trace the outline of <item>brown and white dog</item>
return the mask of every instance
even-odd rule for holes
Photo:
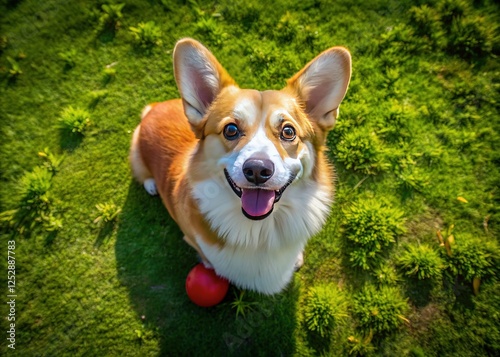
[[[273,90],[261,91],[239,88],[209,50],[193,39],[183,39],[177,43],[174,52],[175,78],[182,98],[149,105],[142,112],[142,120],[133,135],[130,157],[133,174],[151,195],[159,193],[171,216],[178,224],[183,232],[185,241],[198,251],[205,265],[213,267],[218,275],[223,276],[238,287],[268,294],[280,292],[291,279],[294,269],[303,264],[302,252],[308,239],[320,231],[329,213],[333,195],[333,174],[324,154],[324,146],[328,131],[333,128],[351,77],[351,60],[349,52],[345,48],[333,47],[321,53],[288,81],[286,87],[279,91]]]

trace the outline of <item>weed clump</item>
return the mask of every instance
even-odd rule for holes
[[[156,25],[154,21],[145,22],[138,23],[137,27],[129,27],[129,30],[133,37],[136,45],[140,48],[148,50],[155,46],[160,46],[162,42],[161,39],[162,34],[160,27]]]
[[[21,198],[17,208],[12,210],[7,211],[0,213],[0,221],[11,227],[20,234],[30,233],[40,227],[49,232],[53,232],[62,228],[62,220],[54,215],[52,211],[52,201],[49,191],[52,185],[52,180],[53,174],[49,168],[44,166],[37,166],[32,171],[27,173],[21,178],[18,193]]]
[[[310,289],[307,294],[305,303],[304,314],[304,321],[307,328],[311,333],[317,334],[322,337],[328,336],[334,328],[343,323],[347,316],[347,304],[344,295],[335,287],[331,285],[320,285]]]
[[[194,24],[195,31],[199,34],[204,37],[204,42],[208,43],[214,46],[221,46],[228,37],[228,34],[224,30],[220,22],[216,19],[221,17],[221,14],[216,12],[216,13],[209,14],[198,5],[195,1],[191,2],[193,12],[194,12],[196,20]]]
[[[420,245],[407,245],[405,250],[399,258],[398,260],[398,264],[405,272],[407,276],[415,277],[420,280],[436,278],[440,277],[444,267],[444,263],[438,252],[427,245],[424,244]]]
[[[59,170],[59,168],[64,158],[64,156],[58,156],[52,153],[48,148],[44,148],[44,150],[38,153],[38,155],[43,161],[43,166],[48,169],[49,172],[53,175],[55,175]]]
[[[8,77],[10,80],[14,80],[18,78],[23,72],[21,69],[19,62],[12,58],[8,56],[7,57],[7,61],[8,61],[10,66],[8,69]]]
[[[355,296],[354,300],[353,311],[359,322],[359,326],[366,331],[372,331],[376,334],[384,334],[392,332],[402,325],[402,321],[408,321],[404,316],[408,309],[407,301],[403,298],[397,288],[389,287],[382,287],[378,289],[368,284],[360,293]]]
[[[352,250],[349,255],[351,264],[355,267],[359,267],[366,270],[379,266],[382,259],[382,254],[390,245],[396,241],[397,236],[405,231],[404,224],[403,213],[397,209],[389,207],[375,200],[368,200],[355,203],[343,211],[345,218],[345,235],[349,246]]]
[[[254,305],[255,307],[258,303],[259,302],[247,300],[245,297],[245,290],[243,290],[239,292],[239,295],[235,290],[234,295],[235,295],[235,299],[231,304],[231,308],[233,308],[236,312],[236,317],[243,316],[241,317],[245,318],[247,314],[248,313],[254,310]]]
[[[373,331],[370,331],[366,336],[354,335],[349,336],[347,340],[350,344],[349,355],[354,356],[370,356],[375,352],[376,348],[372,343],[373,335]]]
[[[453,239],[449,246],[449,253],[446,255],[449,268],[453,274],[461,276],[467,281],[472,281],[476,278],[480,279],[495,276],[499,273],[498,265],[500,261],[500,250],[496,242],[483,240],[474,237],[470,235],[464,235],[460,237]]]
[[[39,212],[44,211],[48,205],[49,199],[48,192],[52,184],[52,174],[46,167],[35,167],[33,171],[28,173],[21,178],[20,193],[22,198],[21,203],[21,207],[27,210],[35,210]]]
[[[392,264],[387,263],[381,265],[374,270],[372,275],[376,278],[378,284],[383,285],[394,285],[398,283],[399,279],[396,269]]]
[[[89,100],[89,105],[87,107],[92,108],[96,107],[99,102],[108,96],[109,91],[104,89],[102,90],[97,90],[89,92],[88,96]]]
[[[120,25],[120,21],[123,17],[122,10],[125,6],[124,2],[119,4],[105,4],[101,6],[102,11],[98,20],[98,24],[96,30],[97,33],[109,32],[113,33],[117,30]]]
[[[198,33],[206,36],[208,40],[216,45],[221,45],[220,41],[216,38],[220,35],[224,38],[224,34],[218,26],[217,21],[212,17],[202,17],[196,22],[195,27]]]
[[[382,162],[382,151],[378,142],[378,139],[375,133],[370,131],[370,129],[365,127],[366,128],[359,128],[359,130],[347,132],[341,139],[337,145],[335,156],[339,161],[343,163],[346,168],[366,174],[373,175],[382,170],[384,166]]]
[[[100,214],[93,222],[98,225],[111,223],[115,221],[120,213],[121,213],[121,208],[117,207],[115,204],[111,202],[106,202],[108,203],[101,203],[96,205],[96,207]]]
[[[71,106],[65,108],[61,114],[59,120],[59,125],[62,130],[65,130],[75,134],[79,134],[83,135],[87,128],[91,125],[90,118],[90,114],[86,110],[79,108],[74,108]]]
[[[415,192],[424,192],[424,190],[429,184],[429,179],[428,175],[420,170],[418,166],[414,165],[412,166],[408,165],[408,166],[402,169],[396,169],[397,185],[398,190],[401,194],[402,198],[405,199],[413,196]]]

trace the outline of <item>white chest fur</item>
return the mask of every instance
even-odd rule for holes
[[[254,290],[266,294],[273,294],[282,290],[290,280],[293,273],[295,261],[309,238],[321,229],[328,215],[331,202],[329,189],[311,180],[304,180],[294,183],[288,188],[270,216],[260,221],[253,221],[242,215],[240,199],[230,189],[222,177],[204,181],[194,186],[193,193],[198,202],[199,208],[213,229],[227,243],[222,247],[209,245],[199,238],[197,243],[218,274],[227,278],[236,285],[242,288]]]

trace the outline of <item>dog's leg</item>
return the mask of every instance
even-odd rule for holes
[[[304,262],[303,250],[298,255],[294,266],[294,270],[297,271],[303,266]]]

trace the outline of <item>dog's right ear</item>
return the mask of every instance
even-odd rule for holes
[[[235,85],[234,81],[220,64],[212,53],[200,43],[190,38],[179,40],[175,47],[173,56],[175,79],[182,98],[185,113],[193,130],[198,138],[202,135],[205,114],[212,103],[223,88],[230,85]]]

